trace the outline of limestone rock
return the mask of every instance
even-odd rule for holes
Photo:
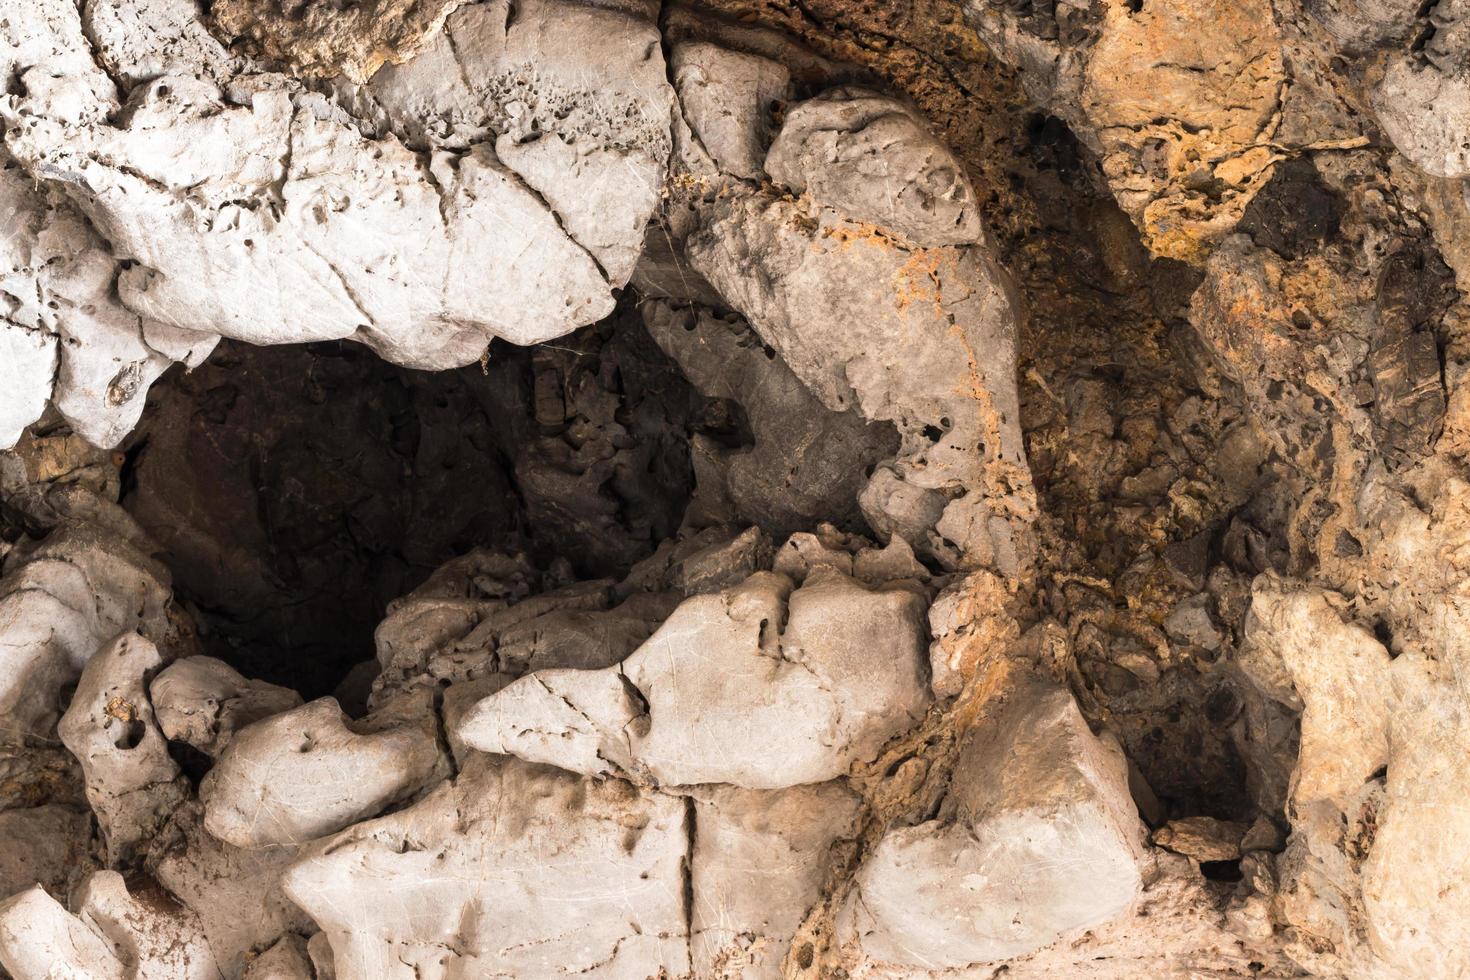
[[[1470,196],[1467,0],[962,0],[920,4],[611,0],[0,0],[0,445],[0,583],[0,965],[7,976],[304,980],[557,975],[823,980],[1337,976],[1413,980],[1470,974],[1466,580],[1470,580]]]
[[[136,0],[121,6],[89,5],[86,18],[48,2],[7,22],[19,63],[32,76],[0,110],[11,124],[0,201],[25,232],[12,238],[0,274],[47,284],[43,290],[6,290],[13,298],[3,331],[13,377],[0,418],[3,439],[37,417],[51,367],[57,407],[92,441],[111,446],[135,423],[148,387],[172,360],[200,361],[220,334],[264,344],[355,336],[397,362],[440,369],[474,361],[494,335],[525,344],[549,339],[611,312],[610,288],[626,283],[642,245],[644,226],[657,202],[668,151],[671,97],[653,25],[635,14],[576,3],[521,4],[512,18],[504,4],[470,4],[439,31],[455,4],[382,4],[324,17],[315,58],[361,28],[401,55],[425,46],[422,56],[375,79],[370,94],[348,86],[339,97],[363,117],[228,55],[204,30],[198,9],[183,0]],[[212,10],[217,24],[234,31],[266,30],[273,43],[253,35],[258,49],[277,48],[283,23],[254,3],[235,3]],[[348,56],[347,69],[362,81],[391,52],[375,46]],[[468,289],[463,276],[441,273],[454,266],[497,269],[497,289]],[[93,58],[94,53],[124,86],[120,91]],[[446,67],[463,91],[443,89]],[[42,82],[64,69],[71,84]],[[604,66],[600,80],[586,77],[588,64]],[[455,135],[431,122],[453,119]]]
[[[1006,703],[972,732],[957,761],[947,802],[936,821],[891,829],[865,859],[839,923],[839,940],[858,948],[867,960],[935,971],[1021,956],[1124,914],[1140,894],[1142,848],[1139,820],[1127,790],[1126,763],[1117,747],[1091,734],[1069,693],[1033,679],[1010,691]]]
[[[1422,49],[1397,54],[1388,65],[1372,97],[1380,124],[1397,149],[1424,171],[1433,176],[1459,178],[1470,176],[1470,58],[1465,54],[1470,37],[1470,5],[1460,0],[1441,0],[1430,9],[1431,28]]]
[[[70,706],[56,728],[60,739],[81,763],[89,802],[97,816],[110,864],[128,864],[158,831],[173,809],[188,796],[187,784],[169,753],[166,740],[159,730],[147,694],[147,678],[162,664],[157,647],[138,634],[124,633],[95,654],[83,670]]]
[[[204,828],[202,807],[194,800],[177,810],[153,843],[145,868],[167,893],[198,917],[213,956],[226,977],[239,977],[256,953],[272,945],[285,931],[309,932],[310,920],[282,891],[282,876],[301,850],[289,845],[250,850],[236,848],[217,839]]]
[[[740,980],[778,977],[798,924],[820,894],[830,848],[838,839],[855,834],[859,800],[839,782],[771,791],[745,791],[716,786],[692,792],[694,839],[690,877],[693,899],[690,945],[694,977]]]
[[[195,915],[178,907],[160,890],[142,898],[131,895],[121,875],[114,871],[98,871],[83,886],[78,900],[80,917],[109,941],[129,976],[144,980],[219,980],[221,972]]]
[[[116,0],[112,2],[87,1],[81,7],[83,29],[94,47],[97,60],[120,85],[130,87],[166,74],[198,73],[221,81],[241,71],[241,63],[209,32],[197,0]],[[228,1],[211,9],[228,19],[228,9],[239,6]]]
[[[641,795],[620,780],[597,782],[516,761],[474,757],[460,775],[405,811],[358,825],[312,848],[286,875],[285,886],[292,899],[314,918],[330,941],[335,973],[340,980],[412,978],[428,970],[537,976],[563,971],[613,979],[686,974],[689,968],[682,865],[688,860],[685,804],[669,796]],[[519,805],[534,797],[534,809]]]
[[[1153,842],[1159,846],[1202,862],[1237,860],[1241,855],[1243,838],[1247,828],[1237,823],[1201,816],[1171,821],[1152,835]]]
[[[928,613],[932,640],[929,655],[931,682],[935,695],[941,698],[956,696],[992,659],[1004,655],[1006,646],[1020,636],[1019,625],[1008,610],[1009,598],[1004,581],[992,573],[981,570],[947,586],[936,598]]]
[[[1245,670],[1270,693],[1300,698],[1304,708],[1300,759],[1292,798],[1308,803],[1356,790],[1388,761],[1387,726],[1389,707],[1378,694],[1389,685],[1390,656],[1368,631],[1345,622],[1329,605],[1329,596],[1320,591],[1286,588],[1269,580],[1258,583],[1251,606],[1253,651]],[[1274,662],[1284,665],[1284,676],[1271,670]]]
[[[931,134],[916,112],[896,99],[860,88],[837,88],[790,107],[764,164],[773,180],[858,223],[876,225],[921,246],[958,245],[981,241],[982,228],[973,188],[950,150]]]
[[[1278,107],[1286,76],[1282,39],[1271,4],[1256,0],[1221,6],[1197,5],[1184,0],[1162,0],[1134,11],[1127,3],[1106,3],[1101,33],[1088,58],[1080,100],[1101,144],[1103,169],[1119,203],[1142,232],[1147,245],[1157,255],[1198,263],[1215,241],[1234,226],[1274,159],[1266,145],[1280,120]],[[1218,202],[1201,190],[1207,183]]]
[[[132,544],[96,524],[67,521],[43,541],[12,554],[0,583],[0,651],[6,666],[0,682],[0,708],[18,732],[48,733],[59,713],[61,687],[77,679],[92,655],[122,631],[139,630],[169,650],[179,635],[170,617],[167,573]]]
[[[542,204],[483,147],[458,160],[442,156],[425,162],[394,140],[370,142],[321,106],[296,106],[286,91],[261,91],[245,106],[231,105],[223,91],[201,80],[164,76],[137,93],[126,127],[93,126],[76,132],[38,107],[9,149],[31,167],[70,176],[63,186],[96,188],[78,204],[108,230],[115,250],[137,263],[118,280],[119,295],[128,307],[177,329],[220,333],[261,344],[358,336],[392,359],[422,367],[449,367],[476,359],[492,333],[526,344],[549,338],[611,311],[605,283],[589,257],[566,238]],[[516,295],[469,290],[437,271],[457,262],[499,269]],[[543,261],[554,265],[566,289],[539,288],[532,276]],[[158,132],[189,133],[181,152],[159,155]],[[493,240],[479,236],[475,229],[506,214],[516,215]],[[288,294],[298,298],[289,308],[264,298]],[[186,185],[195,193],[181,200],[172,191]],[[377,268],[394,268],[392,279],[373,275]]]
[[[69,912],[37,886],[12,897],[0,904],[0,964],[17,980],[47,980],[60,976],[76,977],[82,980],[123,980],[127,975],[124,966],[103,937]]]
[[[221,29],[242,39],[250,49],[264,57],[289,62],[294,69],[308,75],[333,74],[341,70],[357,80],[366,80],[386,62],[399,62],[412,56],[440,29],[446,16],[464,0],[380,0],[344,8],[312,6],[303,11],[260,0],[223,0],[212,7],[212,15]]]
[[[243,848],[301,844],[323,837],[408,798],[442,775],[442,760],[433,721],[389,725],[348,723],[334,698],[324,698],[246,726],[227,744],[199,789],[206,829],[222,841]]]
[[[799,531],[817,520],[854,515],[864,471],[897,450],[897,436],[885,425],[865,422],[853,409],[837,413],[823,406],[782,361],[768,353],[759,337],[741,320],[698,309],[679,309],[651,300],[642,306],[643,320],[657,343],[677,362],[701,393],[712,398],[731,399],[744,407],[754,445],[730,450],[709,437],[697,436],[693,447],[699,498],[693,504],[705,521],[755,523],[778,537]]]
[[[299,707],[303,700],[295,691],[245,677],[223,662],[213,658],[200,656],[174,661],[154,678],[149,688],[151,701],[160,728],[165,738],[184,742],[212,757],[217,756],[239,730],[259,720]]]
[[[306,941],[295,935],[288,933],[280,938],[266,950],[252,959],[243,976],[243,980],[322,980],[318,973],[314,970],[308,954]]]
[[[92,837],[91,821],[85,810],[80,811],[55,803],[38,806],[0,810],[0,838],[9,844],[0,854],[0,893],[10,896],[36,885],[43,887],[51,894],[66,894],[70,877],[86,867],[88,847]]]
[[[689,40],[674,45],[670,64],[681,118],[688,129],[691,145],[685,152],[685,166],[696,172],[703,167],[744,179],[759,179],[773,136],[772,109],[784,103],[793,94],[790,70],[778,62],[750,52],[735,51],[710,42]],[[697,154],[705,159],[688,159]]]
[[[412,146],[441,146],[453,150],[493,145],[494,155],[542,199],[571,240],[591,255],[612,288],[626,284],[642,247],[644,227],[657,204],[670,147],[669,124],[673,101],[655,25],[629,5],[625,8],[567,0],[496,0],[461,6],[418,57],[380,72],[371,82],[364,114],[384,113],[386,124]],[[552,264],[546,272],[563,275],[568,269]],[[545,287],[558,292],[557,279],[546,278]],[[569,258],[546,256],[554,262],[571,262]],[[566,315],[547,304],[549,314]],[[600,318],[608,309],[580,322]]]
[[[821,572],[794,591],[785,576],[759,572],[734,589],[686,600],[632,656],[616,667],[598,671],[553,670],[533,673],[479,703],[459,724],[458,738],[482,751],[507,753],[589,774],[619,773],[669,786],[722,782],[753,789],[772,789],[833,779],[858,761],[873,758],[886,740],[915,724],[929,702],[922,664],[922,601],[906,589],[872,590],[837,572]]]
[[[1022,461],[1014,373],[1016,302],[1008,279],[982,249],[914,248],[842,218],[807,216],[796,202],[735,194],[716,204],[687,247],[691,262],[748,320],[831,412],[856,409],[869,420],[894,422],[902,441],[897,459],[877,469],[860,495],[863,513],[878,532],[904,537],[916,550],[953,567],[991,566],[1006,574],[1016,574],[1030,562],[1029,526],[1035,509],[1032,489]]]

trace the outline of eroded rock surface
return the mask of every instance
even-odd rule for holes
[[[322,926],[331,943],[335,975],[343,979],[414,977],[424,970],[542,976],[564,972],[628,978],[686,974],[689,964],[681,866],[688,858],[684,803],[670,797],[644,797],[620,781],[589,782],[577,776],[516,761],[478,758],[420,803],[396,815],[361,824],[304,855],[284,877],[286,892]],[[363,903],[364,889],[375,891],[379,901]],[[530,798],[539,801],[533,810],[519,805]]]
[[[946,802],[935,821],[890,830],[866,858],[839,919],[839,941],[857,947],[863,959],[905,968],[945,969],[1009,959],[1031,953],[1066,935],[1105,924],[1128,910],[1141,892],[1142,835],[1127,785],[1126,762],[1117,747],[1094,738],[1069,694],[1042,681],[1023,681],[1009,693],[1009,702],[975,729],[957,758]]]
[[[347,724],[335,699],[327,698],[282,711],[244,728],[223,750],[199,789],[206,829],[219,840],[243,848],[304,844],[367,818],[442,778],[442,761],[432,711],[420,713],[421,721],[394,719],[392,708],[356,724]]]
[[[685,600],[638,650],[619,665],[598,671],[548,670],[534,672],[476,705],[459,724],[458,737],[471,747],[553,764],[590,775],[620,773],[670,786],[723,783],[759,790],[826,781],[846,773],[852,764],[873,758],[887,740],[913,726],[929,701],[923,675],[922,600],[905,589],[874,591],[837,572],[818,572],[793,591],[791,581],[776,573],[759,573],[722,592]]]
[[[1468,972],[1464,654],[1470,447],[1470,248],[1470,10],[1463,1],[1325,0],[861,3],[856,0],[390,0],[332,5],[246,0],[0,0],[0,446],[0,598],[0,964],[10,976],[304,980],[485,975],[776,980],[1037,977],[1450,977]]]

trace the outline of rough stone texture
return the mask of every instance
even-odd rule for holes
[[[1380,124],[1400,152],[1429,175],[1459,179],[1470,175],[1470,54],[1470,6],[1461,0],[1441,0],[1426,9],[1429,25],[1422,39],[1411,51],[1397,52],[1388,64],[1372,96]]]
[[[142,978],[179,978],[183,980],[215,980],[222,975],[196,916],[174,904],[162,889],[141,897],[131,895],[121,875],[114,871],[98,871],[83,885],[78,899],[81,919],[107,939],[123,964],[127,976]]]
[[[717,436],[696,435],[692,445],[698,492],[685,522],[724,523],[753,522],[779,536],[797,532],[820,520],[838,519],[850,525],[860,519],[856,504],[866,470],[897,450],[898,437],[884,425],[865,422],[855,410],[833,411],[824,406],[743,321],[698,309],[681,309],[664,302],[650,301],[643,306],[643,319],[655,341],[672,357],[704,396],[736,402],[742,407],[750,429],[751,445],[725,446]]]
[[[1466,9],[1462,0],[1277,0],[1220,5],[1167,0],[758,0],[307,4],[237,0],[0,0],[0,441],[0,741],[0,958],[11,975],[370,977],[460,975],[932,980],[936,977],[1435,977],[1465,974],[1464,593],[1470,443],[1470,199],[1465,195]],[[157,649],[130,666],[113,641],[136,632]]]
[[[458,738],[481,751],[507,753],[592,775],[616,773],[669,786],[719,782],[758,790],[821,782],[845,774],[854,763],[873,758],[885,741],[917,722],[929,700],[922,669],[922,601],[906,589],[871,590],[839,572],[814,573],[794,592],[785,576],[759,572],[732,589],[685,600],[638,650],[618,666],[598,671],[550,670],[534,672],[481,702],[459,723]]]
[[[412,978],[429,972],[544,976],[562,972],[628,978],[686,974],[689,965],[682,875],[688,852],[685,803],[669,796],[642,796],[620,781],[597,782],[517,761],[477,757],[455,778],[406,811],[357,826],[307,852],[284,877],[287,893],[321,925],[331,942],[335,975],[341,980]],[[519,805],[536,798],[535,809]]]
[[[176,900],[197,915],[216,962],[227,978],[239,977],[256,954],[272,945],[284,932],[311,932],[311,919],[282,891],[282,876],[301,851],[288,845],[247,851],[220,841],[204,829],[202,808],[195,801],[177,810],[155,842],[145,866],[149,874]]]
[[[419,58],[381,72],[366,89],[365,116],[376,117],[411,146],[444,147],[455,151],[483,145],[538,196],[569,238],[588,253],[610,287],[625,285],[641,248],[644,226],[657,204],[670,145],[669,124],[672,100],[655,25],[627,5],[627,9],[562,0],[494,0],[462,6]],[[530,255],[522,268],[544,267],[548,286],[571,273],[567,257]],[[496,228],[513,227],[519,222],[509,214],[497,217]],[[540,290],[531,288],[522,295],[534,299]],[[548,315],[567,317],[548,304]]]
[[[778,62],[749,52],[733,51],[709,42],[691,41],[675,45],[670,61],[681,120],[688,128],[692,140],[682,150],[689,162],[744,179],[758,179],[765,168],[765,159],[774,134],[771,106],[787,101],[792,93],[790,70]]]
[[[18,980],[46,980],[59,975],[84,976],[88,980],[122,980],[127,976],[123,965],[104,938],[70,913],[40,888],[36,887],[13,896],[0,905],[0,964]]]
[[[268,60],[287,61],[302,74],[332,75],[340,71],[358,81],[366,80],[386,62],[401,62],[415,55],[442,26],[446,17],[464,0],[380,0],[343,6],[288,3],[280,0],[222,0],[211,7],[211,16],[220,30],[243,41],[245,47]]]
[[[860,223],[887,228],[921,246],[956,245],[980,241],[982,230],[972,188],[949,149],[931,135],[915,112],[893,98],[860,89],[836,89],[790,107],[765,161],[765,169],[774,181]]]
[[[839,941],[856,947],[863,958],[904,968],[944,969],[1023,956],[1066,936],[1103,924],[1125,912],[1140,894],[1143,849],[1139,823],[1127,787],[1126,762],[1116,746],[1094,738],[1069,694],[1042,681],[1024,681],[1011,691],[1007,703],[971,733],[956,762],[948,799],[935,821],[890,830],[866,858],[839,921]]]
[[[1128,3],[1106,3],[1100,36],[1092,49],[1084,75],[1080,103],[1100,142],[1102,167],[1117,198],[1157,255],[1198,262],[1203,244],[1234,224],[1273,161],[1267,146],[1279,122],[1278,105],[1286,71],[1271,3],[1257,0],[1221,5],[1198,5],[1185,0],[1161,0],[1133,10]]]
[[[950,584],[937,596],[929,611],[930,632],[933,637],[929,655],[931,685],[936,697],[955,697],[1020,635],[1017,621],[1008,609],[1011,604],[1005,581],[992,573],[980,570]]]
[[[9,842],[25,842],[24,846],[10,846],[0,853],[0,891],[13,895],[34,885],[40,885],[53,894],[64,894],[71,875],[85,866],[92,830],[90,817],[86,813],[58,804],[47,804],[42,806],[7,809],[0,813],[0,839]]]
[[[1153,842],[1159,846],[1201,862],[1214,861],[1232,861],[1241,857],[1242,841],[1247,831],[1244,825],[1208,817],[1193,817],[1171,821],[1152,835]]]
[[[44,734],[57,721],[60,688],[76,680],[99,647],[123,631],[138,630],[168,650],[178,641],[178,631],[168,615],[168,574],[133,543],[114,536],[96,522],[71,521],[34,546],[15,550],[9,557],[0,586],[0,646],[5,658],[4,681],[0,681],[0,704],[12,732]]]
[[[914,248],[871,227],[828,213],[810,214],[797,202],[743,194],[712,205],[709,219],[688,245],[692,265],[738,308],[830,411],[857,409],[867,418],[895,423],[903,440],[897,460],[876,470],[859,497],[865,517],[880,533],[901,535],[916,549],[949,565],[990,565],[1007,574],[1019,574],[1032,557],[1027,528],[1034,515],[1030,484],[1024,471],[1012,374],[1016,307],[1007,278],[982,251]]]
[[[831,848],[839,839],[856,836],[859,799],[840,782],[765,792],[716,787],[692,793],[693,844],[690,879],[693,896],[690,948],[694,976],[738,980],[778,976],[798,924],[820,895]]]
[[[406,799],[445,775],[432,708],[417,719],[394,719],[394,705],[360,723],[348,724],[334,698],[325,698],[273,716],[247,727],[226,745],[199,789],[206,829],[220,841],[244,848],[303,844],[332,833]]]
[[[57,724],[57,735],[81,763],[88,802],[95,813],[110,863],[130,863],[158,831],[174,807],[187,798],[188,789],[157,725],[147,693],[147,679],[162,665],[157,647],[136,633],[124,633],[102,648],[86,663],[67,711]]]
[[[8,123],[0,206],[22,232],[10,238],[0,273],[12,279],[3,334],[12,384],[0,420],[5,445],[40,414],[44,393],[92,442],[114,445],[136,422],[147,388],[172,360],[198,364],[220,334],[265,344],[355,337],[395,362],[433,369],[472,363],[498,335],[524,345],[550,339],[612,312],[611,288],[627,282],[657,199],[669,146],[670,94],[654,27],[639,14],[568,3],[522,4],[511,18],[505,3],[470,4],[438,31],[454,4],[383,4],[308,15],[322,19],[308,63],[354,36],[370,46],[340,61],[361,82],[384,60],[426,44],[422,58],[377,77],[371,89],[343,88],[340,105],[229,55],[205,32],[190,4],[157,2],[80,15],[68,4],[19,5],[5,24],[10,50],[2,69],[17,80],[0,113]],[[225,4],[213,14],[222,28],[250,33],[256,46],[278,56],[281,25],[297,21],[287,10]],[[497,289],[470,288],[471,273],[440,274],[451,267],[496,269]],[[46,81],[54,69],[69,72],[67,86]],[[602,79],[586,77],[587,64],[603,66]],[[462,89],[444,89],[446,67]]]
[[[149,694],[160,730],[169,741],[182,741],[212,757],[217,757],[239,730],[256,721],[296,708],[302,704],[301,696],[294,691],[267,683],[248,679],[221,661],[208,657],[191,657],[173,662],[155,677],[149,687]]]
[[[298,936],[287,934],[251,961],[244,974],[244,980],[319,980],[317,973],[313,968],[307,949],[307,943]]]

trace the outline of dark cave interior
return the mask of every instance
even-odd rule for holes
[[[206,649],[249,675],[292,686],[308,697],[330,693],[354,665],[373,657],[372,633],[391,600],[412,590],[443,562],[476,547],[523,551],[554,579],[619,574],[677,531],[694,484],[688,445],[692,431],[739,442],[739,406],[700,397],[631,317],[621,317],[550,344],[524,349],[496,342],[483,363],[444,373],[416,371],[388,364],[360,345],[345,342],[259,348],[224,341],[204,365],[190,373],[177,366],[153,390],[142,423],[124,446],[123,504],[161,543],[182,597],[198,618]]]

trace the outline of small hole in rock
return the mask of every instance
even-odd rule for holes
[[[122,720],[122,730],[115,742],[116,748],[124,750],[132,750],[140,744],[146,733],[146,728],[143,722],[135,718]]]
[[[1225,860],[1223,861],[1206,861],[1200,863],[1200,869],[1203,876],[1209,880],[1225,882],[1235,882],[1243,879],[1239,860]]]

